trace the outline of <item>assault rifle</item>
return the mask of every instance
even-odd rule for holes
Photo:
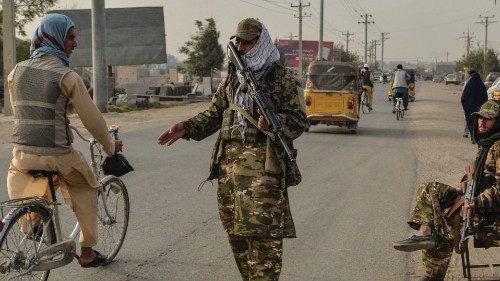
[[[271,101],[267,97],[259,88],[259,86],[253,74],[236,50],[233,42],[228,42],[227,51],[229,59],[236,67],[240,71],[249,87],[249,92],[250,96],[259,109],[267,124],[276,141],[281,147],[287,155],[288,159],[295,162],[295,158],[288,145],[283,138],[283,127],[281,123],[273,109]]]
[[[465,210],[464,208],[463,214],[462,225],[461,236],[459,244],[459,249],[463,252],[468,240],[470,234],[472,234],[471,221],[473,218],[471,217],[470,210]],[[471,204],[474,204],[475,185],[473,180],[469,174],[468,179],[464,197],[464,206]]]

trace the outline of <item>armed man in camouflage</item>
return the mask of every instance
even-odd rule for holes
[[[444,280],[454,247],[458,253],[458,243],[460,239],[461,215],[460,208],[455,212],[450,212],[464,193],[467,179],[464,175],[462,182],[458,184],[456,188],[448,185],[437,182],[423,183],[417,189],[413,209],[408,224],[418,232],[408,239],[394,243],[394,248],[401,251],[410,251],[423,250],[422,259],[425,270],[425,275],[420,281],[436,281]],[[493,100],[489,100],[480,107],[479,111],[474,113],[476,127],[474,134],[474,138],[479,147],[479,152],[475,161],[466,168],[468,173],[472,173],[476,190],[476,196],[472,205],[463,206],[472,211],[479,217],[486,218],[500,211],[500,177],[496,177],[497,171],[500,172],[500,124],[499,120],[500,112],[500,102]]]
[[[277,146],[265,133],[267,125],[248,94],[248,85],[234,65],[230,63],[228,69],[228,76],[220,84],[213,98],[209,109],[188,120],[175,124],[166,130],[158,139],[158,143],[170,145],[180,138],[201,140],[220,130],[212,156],[210,173],[208,180],[218,178],[218,202],[220,219],[227,234],[235,259],[243,280],[278,280],[281,271],[283,238],[294,238],[296,234],[289,206],[287,191],[290,170],[278,151]],[[239,23],[233,39],[237,50],[259,83],[261,91],[266,93],[274,105],[277,115],[284,127],[284,137],[289,144],[303,133],[307,124],[302,93],[298,89],[299,85],[288,70],[278,62],[279,54],[265,26],[255,19],[247,18]]]

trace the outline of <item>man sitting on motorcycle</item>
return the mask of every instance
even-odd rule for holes
[[[393,91],[392,97],[393,99],[393,109],[392,113],[395,113],[396,102],[396,98],[402,98],[403,102],[404,110],[408,110],[408,104],[409,100],[408,95],[408,86],[411,76],[405,71],[403,69],[402,65],[398,64],[396,70],[393,75],[392,91]]]

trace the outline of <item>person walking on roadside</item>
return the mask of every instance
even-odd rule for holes
[[[477,111],[482,104],[488,99],[487,90],[479,74],[474,70],[469,70],[469,77],[464,84],[461,96],[461,102],[463,109],[466,123],[467,131],[463,133],[465,138],[467,133],[473,143],[474,141],[473,137],[474,127],[474,119],[471,114]]]
[[[7,182],[8,195],[12,199],[33,196],[47,196],[48,192],[47,182],[42,179],[35,179],[28,174],[29,170],[59,171],[56,181],[61,189],[65,199],[74,211],[81,228],[79,242],[81,246],[81,254],[77,260],[82,267],[97,267],[107,259],[92,248],[97,244],[98,231],[97,226],[97,192],[100,186],[91,169],[81,152],[72,147],[73,137],[66,112],[70,102],[86,128],[102,146],[106,154],[112,155],[122,150],[122,142],[111,138],[104,118],[92,101],[80,76],[69,68],[69,58],[77,45],[74,24],[70,18],[61,14],[52,13],[43,17],[32,38],[30,49],[30,59],[18,63],[8,76],[8,84],[14,115],[14,124],[12,138],[13,148],[13,157],[8,171]],[[29,229],[21,230],[36,235],[36,225]],[[43,187],[37,184],[43,180]]]
[[[364,64],[361,75],[362,81],[362,86],[365,91],[366,91],[367,97],[367,104],[369,111],[373,110],[372,106],[373,102],[373,94],[374,80],[373,75],[369,69],[369,65],[368,64]]]
[[[201,140],[219,131],[219,135],[212,154],[210,174],[207,180],[218,179],[218,187],[217,196],[220,219],[225,230],[238,268],[243,280],[279,280],[282,264],[283,238],[295,238],[296,234],[290,210],[287,189],[289,185],[289,173],[293,172],[283,160],[273,140],[266,135],[267,124],[249,93],[250,87],[234,64],[229,63],[227,77],[220,83],[209,108],[190,119],[173,125],[159,136],[158,141],[160,145],[170,145],[181,138],[188,140]],[[268,96],[278,117],[283,125],[284,138],[293,148],[292,141],[303,133],[307,125],[303,97],[299,89],[299,84],[290,71],[279,63],[280,56],[266,27],[256,19],[248,18],[239,22],[236,32],[233,36],[235,47],[259,84],[260,90]]]
[[[426,275],[420,281],[444,281],[454,247],[458,253],[458,242],[460,238],[460,226],[462,219],[462,214],[460,207],[461,202],[468,178],[473,179],[476,192],[473,204],[463,207],[470,210],[485,221],[490,220],[493,214],[494,220],[500,210],[500,180],[497,175],[500,171],[497,170],[500,165],[500,102],[493,100],[489,100],[481,106],[478,112],[473,113],[477,126],[473,135],[479,147],[479,151],[475,160],[466,169],[467,174],[456,187],[437,182],[422,183],[415,193],[413,208],[408,224],[418,233],[405,240],[394,243],[394,248],[401,251],[411,251],[422,250],[422,260]]]
[[[407,110],[409,101],[408,92],[408,86],[411,76],[407,72],[403,70],[403,66],[400,64],[398,64],[396,70],[393,75],[392,91],[393,91],[392,97],[393,103],[393,109],[392,113],[395,113],[396,102],[396,98],[403,98],[403,104],[404,110]]]

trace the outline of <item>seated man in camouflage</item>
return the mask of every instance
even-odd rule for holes
[[[460,228],[461,216],[460,207],[455,213],[448,212],[455,201],[459,200],[464,191],[466,184],[465,179],[455,187],[437,182],[425,183],[418,187],[414,204],[409,223],[410,227],[417,230],[417,234],[405,240],[394,243],[394,248],[401,251],[410,251],[423,250],[422,259],[425,270],[425,275],[420,281],[435,281],[444,280],[454,247],[458,249],[457,245],[460,237]],[[468,169],[473,175],[476,193],[474,204],[465,206],[479,216],[500,212],[500,195],[499,188],[500,178],[496,178],[497,169],[500,169],[500,124],[498,120],[500,115],[500,102],[493,100],[489,100],[481,106],[478,112],[473,113],[476,126],[474,134],[474,139],[479,147],[479,152],[475,161]],[[474,169],[478,173],[473,173]]]

